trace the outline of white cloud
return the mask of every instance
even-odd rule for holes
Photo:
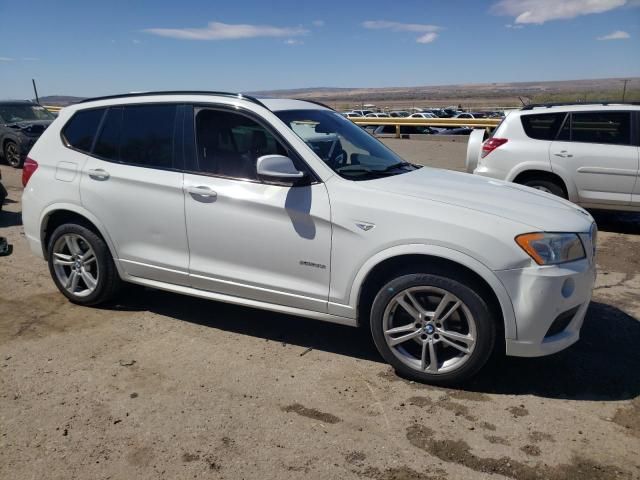
[[[0,57],[0,62],[9,62],[14,60],[13,58],[7,57]]]
[[[325,26],[325,22],[322,20],[314,20],[312,23],[313,26],[317,27],[321,27]]]
[[[438,36],[438,31],[442,30],[442,27],[436,25],[424,24],[415,24],[381,20],[371,21],[372,20],[361,23],[363,27],[369,29],[384,29],[396,32],[406,32],[421,33],[421,35],[416,38],[416,42],[425,44],[433,42]]]
[[[416,42],[424,44],[431,43],[437,39],[438,35],[439,34],[434,32],[430,32],[421,36],[416,39]]]
[[[265,25],[235,24],[227,24],[219,22],[211,22],[204,28],[155,28],[145,29],[144,32],[160,36],[178,39],[189,40],[230,40],[263,37],[286,37],[299,36],[308,33],[308,30],[301,27],[277,27]]]
[[[500,15],[513,16],[515,19],[515,24],[542,24],[548,21],[563,19],[571,19],[581,15],[594,14],[606,12],[623,6],[628,4],[628,0],[501,0],[491,6],[491,12]]]
[[[435,25],[419,24],[414,24],[380,20],[378,21],[366,21],[362,24],[365,28],[372,29],[389,29],[393,31],[424,32],[433,32],[441,30],[441,27]]]
[[[509,29],[520,29],[524,28],[524,25],[520,24],[505,24],[505,27]]]
[[[629,39],[630,37],[629,33],[619,30],[603,36],[597,37],[597,40],[603,41],[610,40],[618,40]]]
[[[288,39],[283,42],[287,45],[293,46],[296,45],[302,45],[305,43],[301,40],[297,39]]]

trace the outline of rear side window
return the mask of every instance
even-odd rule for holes
[[[522,115],[521,119],[524,130],[527,136],[534,139],[545,140],[551,140],[555,139],[557,133],[567,113],[546,113],[544,114]]]
[[[159,168],[173,168],[173,148],[177,109],[177,105],[137,105],[109,109],[106,117],[94,151],[96,155],[109,160],[135,165]]]
[[[93,153],[98,156],[109,160],[120,161],[119,151],[120,137],[122,121],[122,108],[110,108],[107,113],[98,139],[95,146]]]
[[[573,113],[571,120],[571,141],[576,142],[610,144],[627,145],[631,145],[631,125],[629,112],[587,112],[583,113]]]
[[[75,113],[62,130],[62,135],[64,140],[67,145],[83,152],[90,153],[96,133],[103,115],[106,109],[92,109],[90,110],[83,110]]]

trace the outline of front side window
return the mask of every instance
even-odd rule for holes
[[[566,115],[566,113],[545,113],[541,114],[521,115],[521,121],[526,135],[531,138],[541,140],[554,140],[558,131],[561,126]]]
[[[573,113],[571,121],[571,141],[576,142],[627,145],[631,144],[630,112],[586,112],[584,113]]]
[[[96,133],[103,115],[106,109],[102,108],[100,109],[82,110],[75,113],[69,122],[65,126],[62,131],[62,135],[67,145],[83,152],[90,153]]]
[[[176,119],[177,105],[139,105],[111,108],[109,109],[94,150],[94,154],[109,160],[133,165],[160,168],[173,168],[173,147]]]
[[[197,111],[195,119],[198,171],[204,173],[221,176],[241,179],[258,180],[256,167],[258,158],[265,155],[288,155],[287,151],[269,131],[247,116],[237,113],[228,111],[207,109]]]
[[[353,180],[367,180],[384,176],[401,174],[418,168],[405,161],[372,136],[356,125],[335,112],[327,110],[287,110],[275,112],[277,116],[303,140],[316,154],[323,161],[338,174],[345,178]]]

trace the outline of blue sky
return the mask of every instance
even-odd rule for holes
[[[191,89],[242,91],[326,86],[337,87],[378,87],[640,76],[640,0],[395,0],[330,0],[316,1],[290,0],[180,1],[17,1],[1,0],[2,38],[0,45],[0,98],[23,98],[31,96],[30,78],[36,78],[41,95],[54,94],[89,96],[140,90]]]

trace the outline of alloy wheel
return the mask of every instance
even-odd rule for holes
[[[383,331],[385,340],[393,355],[411,369],[434,375],[439,375],[458,369],[469,359],[475,348],[477,337],[476,322],[467,305],[454,294],[444,289],[430,286],[420,286],[406,289],[394,296],[386,307],[383,318]]]
[[[74,234],[66,234],[59,237],[53,247],[53,267],[58,280],[61,286],[69,293],[76,297],[85,297],[91,294],[97,287],[99,275],[99,267],[96,255],[93,249],[86,239],[80,235]]]
[[[15,168],[19,167],[21,162],[20,156],[17,145],[12,142],[8,142],[5,148],[5,159],[9,165]]]

